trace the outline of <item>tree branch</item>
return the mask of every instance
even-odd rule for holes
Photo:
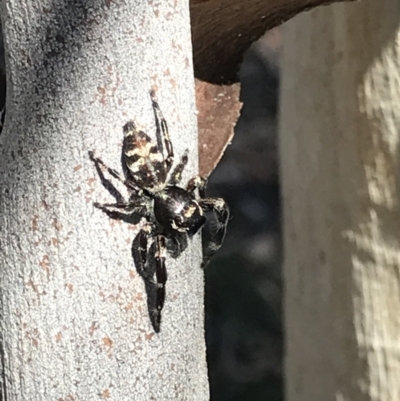
[[[335,0],[204,0],[192,0],[190,5],[191,9],[192,34],[195,74],[196,78],[221,85],[238,81],[237,73],[243,58],[243,54],[249,46],[269,29],[279,25],[298,14],[318,6],[332,4]]]
[[[149,92],[151,88],[156,90],[160,105],[168,122],[177,161],[187,147],[190,152],[184,182],[197,173],[197,136],[188,2],[182,1],[145,2],[138,0],[126,2],[103,0],[54,0],[35,1],[3,0],[0,4],[6,51],[7,79],[7,115],[4,129],[0,137],[0,338],[2,345],[3,401],[79,400],[105,399],[110,400],[208,400],[203,319],[203,273],[201,269],[200,237],[196,237],[177,261],[168,259],[167,294],[160,335],[155,334],[148,316],[145,287],[133,264],[130,247],[139,227],[110,219],[92,206],[94,202],[108,202],[113,199],[101,184],[87,151],[94,150],[109,165],[120,172],[122,126],[131,118],[155,140],[155,127]]]

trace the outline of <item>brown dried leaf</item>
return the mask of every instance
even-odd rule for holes
[[[228,86],[220,85],[213,85],[196,79],[196,98],[198,113],[199,137],[199,168],[201,176],[208,177],[220,160],[226,148],[230,143],[234,134],[234,127],[239,116],[242,104],[239,100],[240,89],[240,85],[236,84]]]

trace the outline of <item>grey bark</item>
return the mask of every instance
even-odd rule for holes
[[[356,4],[336,5],[316,10],[298,17],[285,26],[283,63],[281,149],[284,216],[286,311],[286,392],[288,401],[367,401],[398,401],[400,396],[400,276],[399,141],[400,111],[399,107],[400,5],[397,0],[378,1],[366,0]]]
[[[94,167],[88,158],[88,150],[94,150],[109,165],[119,170],[123,124],[132,118],[154,138],[155,130],[149,92],[151,88],[156,90],[160,105],[168,121],[177,158],[189,147],[190,159],[183,181],[197,173],[197,134],[188,1],[184,0],[155,2],[129,1],[42,0],[38,1],[3,0],[0,4],[6,50],[8,92],[6,126],[0,137],[0,284],[2,398],[8,401],[59,400],[208,400],[203,323],[203,273],[200,268],[201,253],[198,235],[178,261],[168,260],[167,296],[160,335],[155,335],[149,321],[144,284],[136,272],[131,256],[131,244],[138,228],[111,219],[93,207],[93,203],[114,200],[101,184]]]

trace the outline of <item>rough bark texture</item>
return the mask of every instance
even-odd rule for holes
[[[7,115],[5,128],[0,137],[0,286],[2,397],[6,401],[139,400],[208,400],[208,395],[203,328],[203,273],[200,267],[201,254],[198,236],[178,261],[168,260],[167,296],[160,335],[155,335],[149,321],[143,281],[136,272],[131,256],[131,242],[137,232],[137,228],[111,219],[92,206],[94,201],[114,201],[102,186],[94,167],[88,158],[88,150],[94,150],[111,166],[119,170],[123,123],[133,117],[153,138],[155,130],[149,95],[150,88],[156,89],[160,105],[168,121],[177,159],[186,148],[190,148],[190,161],[183,181],[197,172],[197,136],[188,1],[182,0],[156,2],[130,1],[45,0],[32,2],[2,0],[1,12],[7,56]]]
[[[193,41],[193,51],[195,74],[196,78],[213,83],[222,84],[232,83],[238,80],[237,74],[245,52],[251,44],[267,31],[283,23],[297,14],[321,5],[329,4],[336,0],[194,0],[190,1]]]
[[[396,0],[378,1],[366,0],[356,4],[330,6],[298,17],[285,26],[283,65],[281,152],[284,212],[286,307],[286,392],[288,401],[352,400],[397,401],[400,396],[400,221],[399,198],[400,54],[400,3]]]

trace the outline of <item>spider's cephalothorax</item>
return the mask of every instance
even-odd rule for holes
[[[150,307],[150,317],[155,331],[159,332],[165,297],[165,285],[167,278],[165,263],[167,252],[176,258],[185,247],[187,237],[191,238],[205,224],[208,212],[213,212],[216,218],[216,224],[210,225],[212,229],[207,243],[203,243],[203,267],[207,264],[212,255],[220,248],[224,239],[230,211],[223,199],[205,197],[206,180],[200,177],[191,178],[185,187],[181,186],[182,173],[188,161],[188,150],[184,153],[179,163],[172,169],[174,158],[173,148],[169,136],[167,125],[155,98],[154,92],[150,92],[156,124],[158,145],[153,142],[147,134],[137,129],[134,122],[130,121],[123,126],[124,138],[122,152],[123,177],[114,170],[106,166],[102,160],[94,156],[93,152],[88,153],[94,162],[103,181],[105,171],[124,184],[130,190],[130,197],[126,201],[113,185],[113,191],[118,203],[108,204],[94,204],[111,217],[134,223],[141,217],[146,217],[147,223],[132,242],[132,253],[137,270],[149,285],[154,284],[153,276],[155,275],[154,308]],[[149,243],[149,239],[154,239],[153,244]],[[108,180],[106,187],[111,186]],[[195,194],[198,189],[199,197]]]

